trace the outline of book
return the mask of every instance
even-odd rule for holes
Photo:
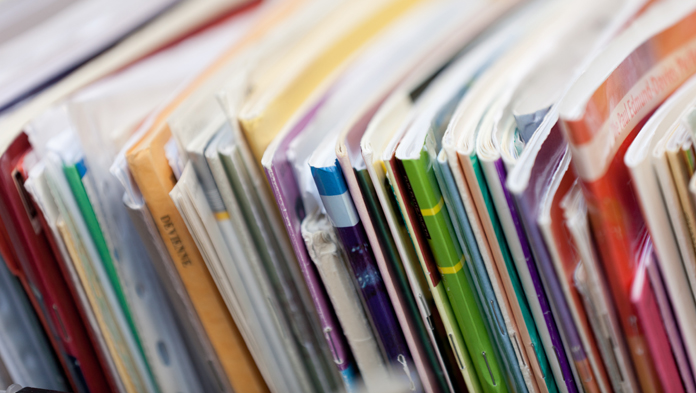
[[[347,2],[335,10],[292,48],[286,56],[278,60],[276,67],[269,70],[267,74],[260,76],[265,81],[259,83],[262,87],[256,90],[248,99],[240,110],[238,118],[244,133],[257,160],[261,161],[264,151],[303,102],[343,64],[345,60],[376,34],[418,2],[418,0],[385,0],[373,1],[362,0]]]
[[[476,152],[476,138],[479,122],[486,114],[489,106],[494,100],[495,96],[508,79],[513,84],[520,71],[535,63],[536,58],[533,54],[547,47],[543,40],[550,37],[541,31],[552,28],[555,23],[562,23],[563,18],[550,17],[554,12],[552,8],[540,8],[536,14],[531,14],[534,9],[527,9],[528,14],[521,14],[516,29],[517,45],[498,59],[477,79],[455,111],[442,140],[442,145],[460,194],[469,196],[464,201],[472,201],[486,232],[479,234],[491,242],[500,242],[490,217],[495,218],[495,212],[490,212],[483,193],[487,191],[481,163]],[[530,304],[557,386],[563,392],[576,392],[577,388],[573,365],[569,363],[561,335],[551,310],[541,279],[530,250],[520,226],[517,241],[524,240],[516,251],[524,251],[523,244],[527,246],[529,254],[525,256],[518,253],[515,258],[517,270],[522,276],[528,303]],[[538,31],[529,25],[534,18],[541,20],[548,17],[549,22],[538,22]],[[503,262],[502,250],[499,246],[489,248]],[[563,14],[569,19],[571,14]],[[509,229],[505,235],[511,235]]]
[[[659,389],[660,383],[653,360],[646,356],[645,339],[640,327],[633,322],[636,318],[629,297],[629,293],[637,265],[637,249],[633,245],[647,230],[628,170],[623,161],[627,149],[654,109],[694,72],[694,67],[676,67],[677,57],[690,50],[690,4],[669,3],[649,8],[595,58],[586,71],[570,89],[560,109],[562,125],[573,156],[574,167],[583,186],[597,243],[623,329],[630,348],[636,373],[644,390]],[[640,105],[626,112],[623,104],[648,83],[649,77],[675,72],[669,79],[653,88]],[[641,65],[629,80],[624,80],[621,86],[604,90],[620,74],[622,79],[626,70],[633,67],[634,61],[640,61]],[[679,37],[659,56],[648,55],[650,48],[660,47],[666,37]],[[602,99],[594,94],[600,88]],[[592,117],[593,127],[586,123]],[[616,99],[608,100],[607,93]],[[596,151],[593,146],[604,146]]]
[[[644,125],[627,150],[624,161],[629,170],[646,224],[649,229],[657,261],[654,265],[658,267],[674,311],[674,315],[682,335],[685,348],[689,349],[686,353],[690,358],[693,352],[691,348],[693,337],[687,333],[694,317],[694,303],[692,298],[676,295],[692,288],[687,258],[682,257],[678,240],[671,233],[673,226],[670,212],[678,206],[679,202],[675,200],[674,185],[667,183],[668,179],[660,180],[657,175],[657,165],[661,166],[660,173],[664,173],[666,164],[664,154],[655,154],[661,152],[657,148],[663,141],[679,124],[684,115],[688,112],[694,87],[693,77],[666,100]],[[673,206],[668,207],[667,196]],[[668,237],[665,228],[671,231]],[[668,194],[663,195],[663,188]],[[659,298],[659,293],[654,294]],[[688,376],[684,381],[689,381]]]
[[[330,133],[328,138],[318,146],[309,163],[321,200],[343,246],[346,251],[354,279],[379,341],[392,374],[397,381],[412,391],[422,391],[421,383],[410,352],[405,340],[402,329],[397,318],[367,239],[364,228],[360,222],[340,169],[334,160],[334,165],[330,165],[325,159],[327,150],[331,153],[330,146],[335,146],[335,135],[332,139]]]
[[[592,243],[591,232],[587,215],[587,207],[579,185],[577,179],[563,198],[561,205],[563,212],[564,225],[572,236],[572,243],[576,248],[580,262],[574,275],[574,282],[583,299],[584,306],[595,337],[602,353],[602,358],[615,390],[630,391],[635,391],[638,387],[627,346],[622,334],[620,325],[616,316],[606,280],[596,257],[596,252]]]
[[[653,260],[653,251],[650,238],[646,236],[641,247],[640,263],[637,269],[636,274],[631,290],[631,301],[636,310],[639,322],[644,330],[647,343],[649,349],[662,385],[671,391],[681,392],[685,391],[677,367],[672,351],[664,351],[665,347],[670,347],[664,323],[661,319],[655,319],[655,315],[661,315],[654,292],[650,283],[647,270],[649,265]]]
[[[267,34],[270,29],[290,16],[303,3],[297,1],[274,10],[260,20],[255,14],[242,21],[245,30],[254,21],[258,21],[242,40],[237,36],[226,52],[194,81],[167,104],[148,122],[143,126],[143,132],[135,134],[136,143],[127,147],[125,156],[128,169],[117,162],[112,170],[118,173],[128,191],[133,180],[137,187],[137,192],[141,193],[156,222],[170,254],[220,360],[227,376],[235,390],[265,391],[267,387],[259,371],[216,286],[214,281],[169,194],[174,185],[171,169],[164,153],[164,146],[172,136],[166,121],[170,113],[193,92],[220,71],[246,47]]]
[[[338,239],[332,224],[325,214],[316,209],[302,221],[302,235],[305,241],[310,258],[315,263],[323,281],[327,287],[327,291],[345,334],[361,374],[365,389],[373,389],[379,385],[383,379],[388,379],[388,372],[377,340],[373,332],[371,324],[366,314],[354,283],[346,255]],[[349,390],[359,388],[358,378],[354,377],[345,380]]]

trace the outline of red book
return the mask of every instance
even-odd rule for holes
[[[679,1],[666,1],[651,7],[618,37],[597,57],[569,91],[561,108],[562,124],[570,145],[574,167],[580,179],[588,206],[591,224],[603,267],[629,348],[637,376],[644,392],[662,391],[663,387],[647,349],[643,332],[630,299],[630,292],[638,267],[642,240],[649,236],[624,158],[626,150],[654,110],[687,79],[696,72],[696,13],[693,6]]]
[[[11,272],[20,279],[42,323],[75,392],[84,392],[86,387],[90,392],[110,392],[115,385],[110,384],[102,367],[102,358],[98,357],[92,339],[94,335],[90,330],[79,307],[76,295],[68,284],[63,271],[64,264],[59,253],[54,253],[49,238],[52,234],[47,231],[41,213],[35,206],[23,187],[24,177],[22,165],[25,155],[32,150],[25,134],[21,134],[0,158],[0,216],[3,225],[0,225],[0,250]]]

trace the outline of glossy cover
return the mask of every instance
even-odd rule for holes
[[[339,238],[348,257],[353,275],[361,296],[373,325],[378,339],[390,365],[393,376],[401,380],[406,380],[412,391],[422,391],[421,384],[401,327],[398,321],[366,234],[349,193],[342,172],[337,162],[334,166],[324,167],[311,167],[313,177],[326,212],[337,232]]]
[[[638,264],[641,239],[648,233],[629,171],[624,162],[626,151],[647,120],[660,103],[696,71],[696,64],[690,63],[686,65],[680,60],[686,51],[694,51],[696,32],[696,13],[692,12],[639,45],[614,68],[609,70],[606,77],[583,105],[578,116],[568,117],[562,113],[563,129],[571,147],[574,167],[581,181],[602,265],[606,272],[612,295],[630,350],[637,376],[644,391],[659,391],[661,388],[654,361],[646,353],[645,336],[640,326],[636,324],[635,310],[630,300],[630,292]],[[646,90],[650,92],[635,105],[630,104],[638,93]],[[663,82],[653,85],[651,80],[669,75]]]
[[[576,367],[581,375],[581,380],[586,391],[608,391],[610,388],[607,371],[604,365],[583,306],[581,296],[574,284],[574,278],[580,259],[571,235],[565,226],[563,218],[562,200],[577,179],[568,167],[569,161],[567,156],[565,161],[560,162],[552,176],[548,191],[544,195],[541,209],[548,209],[548,212],[541,212],[537,217],[537,225],[541,231],[554,266],[558,282],[563,292],[566,305],[572,317],[587,356],[588,363],[580,364],[576,363]]]
[[[108,392],[116,386],[111,377],[107,379],[102,367],[106,368],[106,362],[103,358],[104,354],[97,356],[95,349],[97,338],[90,330],[77,304],[76,295],[70,288],[64,274],[64,262],[61,256],[52,252],[45,226],[42,226],[41,213],[31,201],[23,187],[24,175],[16,169],[23,157],[31,149],[26,134],[21,134],[0,158],[0,214],[3,222],[2,229],[6,244],[1,250],[10,271],[20,279],[42,323],[70,381],[73,389],[77,392],[93,391]],[[40,298],[34,295],[34,289],[40,294]]]

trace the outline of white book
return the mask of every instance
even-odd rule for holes
[[[595,336],[601,347],[607,347],[607,352],[603,357],[605,366],[609,369],[617,369],[624,377],[616,390],[623,392],[637,392],[637,381],[632,369],[631,360],[613,304],[610,291],[602,272],[591,235],[586,203],[579,184],[576,182],[562,202],[565,224],[569,230],[580,255],[582,271],[586,277],[587,289],[587,301],[586,309],[591,316],[597,315],[589,320],[595,328]]]
[[[29,176],[24,184],[26,189],[32,196],[42,213],[58,246],[67,274],[66,278],[77,294],[77,300],[85,315],[87,327],[96,339],[96,351],[101,360],[106,366],[106,370],[113,379],[119,392],[125,392],[125,387],[120,377],[113,358],[111,355],[93,309],[86,294],[86,290],[82,283],[71,257],[62,238],[61,230],[66,227],[65,220],[61,217],[61,213],[52,196],[46,177],[45,166],[43,162],[38,162],[29,169]]]
[[[310,257],[316,266],[318,270],[345,335],[359,368],[367,390],[373,392],[381,384],[383,379],[388,378],[388,373],[375,336],[356,289],[348,265],[347,257],[335,233],[333,226],[327,216],[319,210],[315,210],[302,221],[302,234]]]
[[[672,130],[686,114],[696,95],[696,78],[692,77],[667,99],[650,118],[642,128],[627,151],[624,160],[630,171],[633,184],[657,254],[657,258],[684,342],[688,358],[693,365],[696,360],[696,334],[692,331],[696,323],[696,304],[689,281],[693,278],[693,268],[686,264],[690,261],[680,253],[679,243],[674,234],[674,227],[670,220],[670,203],[680,203],[675,197],[673,188],[661,187],[664,182],[660,177],[665,176],[663,157],[655,156],[656,148],[661,138]]]
[[[81,265],[77,269],[86,292],[112,356],[117,359],[115,361],[118,372],[127,392],[155,392],[156,388],[149,374],[147,365],[138,348],[134,334],[131,330],[92,239],[63,172],[63,158],[51,151],[44,160],[49,189],[65,223],[67,232],[63,233],[62,240],[68,242],[67,248],[75,250],[71,254],[73,263]],[[69,240],[65,237],[69,233]]]

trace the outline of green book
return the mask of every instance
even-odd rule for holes
[[[430,289],[446,330],[449,342],[460,369],[464,372],[464,376],[467,383],[475,393],[482,392],[489,392],[490,390],[482,388],[482,384],[479,379],[481,373],[480,364],[473,362],[464,338],[446,291],[444,283],[439,274],[432,254],[416,221],[417,215],[409,202],[413,196],[406,187],[411,187],[403,181],[406,176],[401,176],[404,168],[399,168],[396,158],[392,155],[391,159],[382,161],[390,187],[398,203],[399,211],[406,225],[422,268],[426,276],[426,280]]]
[[[388,259],[388,263],[393,264],[401,291],[412,295],[407,275],[384,213],[367,169],[354,170],[369,214],[380,244]],[[436,353],[430,344],[431,340],[426,329],[432,330],[436,345],[443,358],[447,372],[452,378],[452,385],[461,389],[465,389],[466,385],[457,367],[457,362],[453,354],[449,349],[445,328],[437,310],[433,309],[427,326],[423,323],[418,323],[418,339],[423,342],[430,362],[436,370],[440,367]],[[420,314],[414,296],[406,296],[411,314],[415,316]]]
[[[94,243],[119,303],[122,309],[140,352],[144,359],[146,359],[141,341],[136,329],[132,315],[129,307],[118,275],[105,238],[100,226],[96,215],[85,188],[82,179],[86,171],[85,164],[81,161],[76,164],[63,166],[63,170],[74,197]]]
[[[473,281],[469,270],[464,268],[469,263],[459,245],[454,241],[450,230],[451,224],[432,166],[430,154],[423,149],[418,160],[400,160],[405,172],[407,185],[414,196],[419,219],[445,286],[451,304],[461,331],[483,387],[485,392],[507,392],[498,356],[490,338],[478,302],[471,285]]]

